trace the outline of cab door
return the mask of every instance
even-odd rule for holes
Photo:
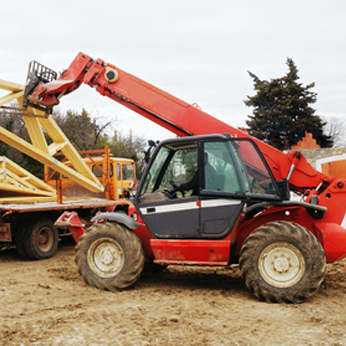
[[[144,181],[140,185],[136,197],[136,206],[149,230],[159,238],[200,238],[199,202],[198,187],[199,183],[198,172],[198,141],[192,141],[188,140],[181,143],[181,140],[159,148],[145,175]]]

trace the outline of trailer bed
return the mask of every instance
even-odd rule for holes
[[[18,203],[8,204],[4,204],[0,205],[0,211],[10,211],[22,213],[23,212],[29,212],[55,210],[83,209],[99,208],[101,207],[114,206],[120,203],[117,201],[113,201],[105,199],[99,199],[95,198],[93,199],[73,200],[65,201],[61,204],[53,201],[48,202],[26,203],[16,204]]]

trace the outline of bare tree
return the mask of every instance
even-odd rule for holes
[[[89,150],[102,149],[106,145],[108,145],[109,139],[106,133],[106,129],[112,125],[112,119],[101,125],[101,118],[92,117],[84,108],[81,112],[79,112],[68,110],[66,116],[58,111],[53,113],[53,117],[59,126],[77,150]]]
[[[325,117],[324,119],[326,123],[325,127],[324,125],[324,130],[325,134],[326,134],[332,138],[334,144],[333,147],[345,147],[346,145],[346,127],[345,120],[342,118],[333,117],[327,118]]]

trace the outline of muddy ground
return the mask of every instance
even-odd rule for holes
[[[18,258],[14,250],[0,252],[0,300],[1,304],[0,319],[0,344],[8,346],[51,345],[179,345],[240,345],[346,345],[346,260],[329,266],[326,278],[319,292],[306,303],[299,305],[283,305],[262,303],[253,298],[242,282],[238,268],[218,269],[173,266],[161,273],[143,275],[134,288],[117,293],[104,292],[87,286],[82,280],[77,272],[74,262],[74,244],[64,241],[55,257],[45,261],[23,261]]]

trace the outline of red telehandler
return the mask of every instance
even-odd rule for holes
[[[140,277],[145,264],[162,269],[169,264],[180,265],[226,266],[239,263],[241,274],[248,288],[258,299],[273,302],[301,303],[313,295],[323,281],[326,263],[331,263],[346,257],[346,231],[342,226],[346,209],[346,180],[327,176],[313,169],[299,152],[285,154],[187,103],[104,61],[79,53],[68,69],[53,81],[49,75],[51,70],[36,62],[29,71],[24,100],[26,106],[35,107],[49,113],[62,97],[75,90],[83,83],[95,88],[101,95],[106,96],[175,133],[179,138],[164,141],[158,144],[141,178],[132,208],[127,215],[123,213],[103,213],[94,217],[92,226],[85,230],[76,213],[65,213],[57,222],[69,227],[78,243],[76,249],[76,261],[80,274],[87,283],[98,288],[112,291],[130,286]],[[302,196],[300,201],[290,200],[290,191]]]

